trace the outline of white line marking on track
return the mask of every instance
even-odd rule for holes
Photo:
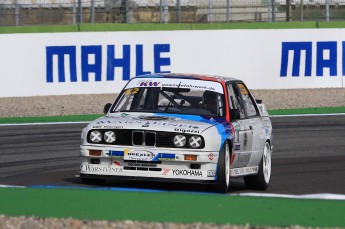
[[[25,188],[25,186],[21,186],[11,185],[0,185],[0,188]]]
[[[39,125],[54,125],[71,124],[87,124],[91,122],[89,121],[85,121],[81,122],[75,121],[77,122],[49,122],[33,123],[22,123],[6,124],[0,124],[0,126],[22,126]]]
[[[314,199],[333,200],[345,200],[345,195],[337,194],[324,193],[314,194],[296,195],[279,194],[261,193],[240,193],[242,194],[238,194],[238,196],[244,196],[263,197],[284,198],[299,199]]]
[[[344,116],[345,114],[345,113],[334,113],[330,114],[299,114],[283,115],[270,115],[270,117],[301,117],[316,116]]]

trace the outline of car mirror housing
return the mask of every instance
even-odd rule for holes
[[[255,100],[257,104],[262,104],[262,99],[257,99]]]
[[[112,105],[111,103],[107,103],[107,105],[106,103],[103,109],[103,113],[106,114],[107,114],[110,109]]]

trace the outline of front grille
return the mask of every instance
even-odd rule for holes
[[[180,133],[170,132],[156,131],[158,132],[150,131],[142,131],[127,129],[117,129],[113,130],[116,134],[116,138],[115,142],[111,143],[107,143],[103,138],[101,142],[95,143],[98,144],[116,145],[131,146],[140,146],[159,147],[174,148],[178,148],[174,144],[173,140],[175,135]],[[90,132],[95,130],[100,131],[103,135],[109,129],[93,129],[88,133],[87,140],[90,143],[92,143],[90,139]],[[181,148],[191,148],[187,143],[184,147],[178,147]],[[183,134],[188,138],[193,134]],[[204,139],[203,142],[199,149],[204,147]]]
[[[144,132],[142,131],[132,131],[132,144],[135,146],[140,146],[144,144]]]
[[[156,144],[156,134],[155,132],[143,131],[132,131],[132,144],[135,146],[155,146]]]
[[[163,132],[159,132],[161,133],[157,133],[157,142],[156,146],[159,147],[175,148],[175,146],[173,142],[173,139],[176,134],[177,133]]]
[[[156,144],[156,133],[154,132],[145,132],[145,146],[155,146]]]

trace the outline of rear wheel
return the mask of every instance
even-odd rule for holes
[[[260,190],[265,190],[268,188],[270,180],[271,174],[271,148],[269,142],[265,142],[264,150],[262,158],[260,162],[258,174],[256,175],[248,176],[244,177],[245,184],[247,188],[251,189]]]
[[[218,166],[217,176],[218,178],[218,191],[221,193],[227,193],[228,191],[229,184],[230,180],[230,151],[229,144],[226,142],[225,142],[221,150],[219,155]]]

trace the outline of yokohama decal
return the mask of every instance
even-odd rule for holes
[[[173,169],[172,172],[173,170],[173,175],[191,176],[198,176],[202,177],[202,171],[196,170],[187,170]]]

